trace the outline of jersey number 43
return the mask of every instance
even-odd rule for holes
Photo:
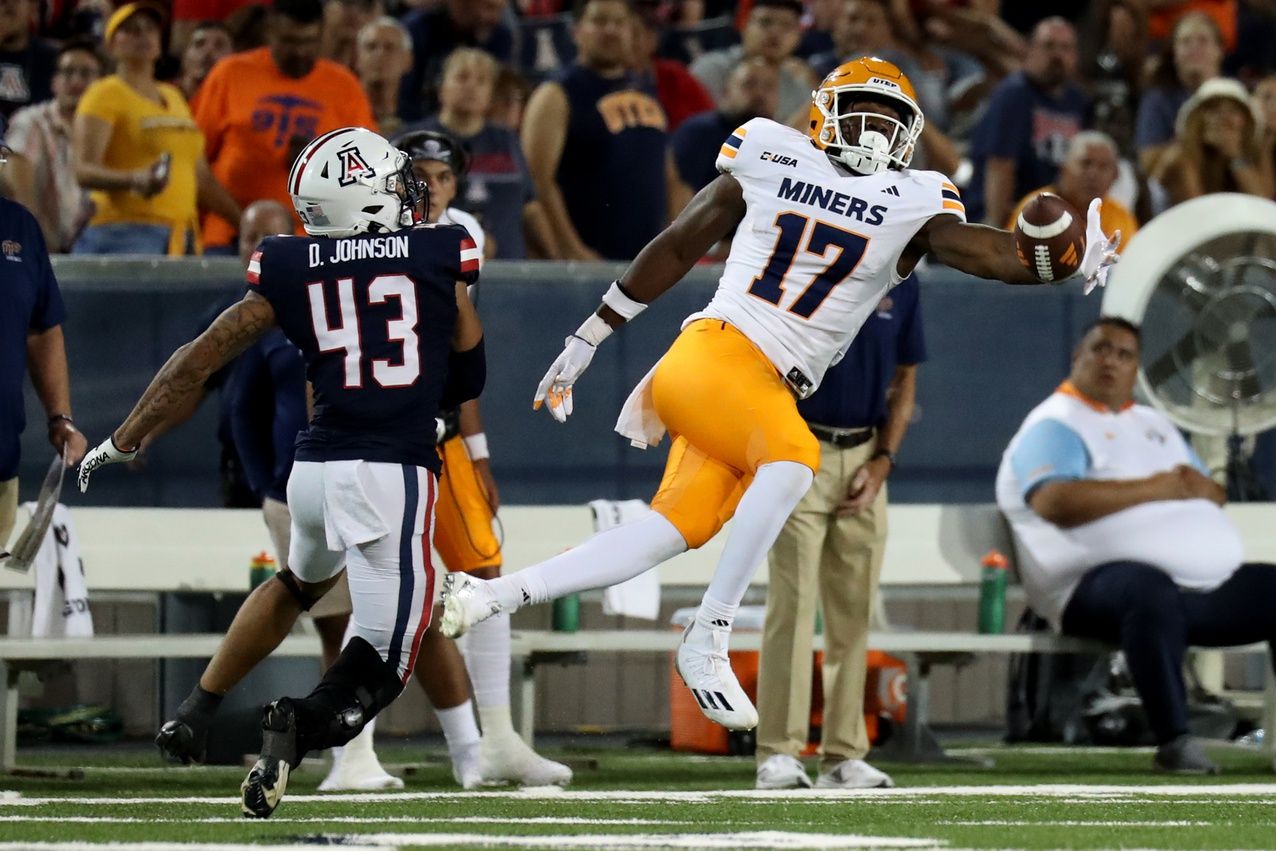
[[[413,385],[421,374],[417,329],[418,309],[416,286],[411,278],[400,273],[375,277],[368,286],[368,305],[382,305],[393,299],[398,300],[399,316],[386,321],[386,340],[400,345],[401,353],[396,362],[389,358],[377,358],[370,361],[371,375],[378,385],[387,389]],[[309,283],[307,287],[312,323],[319,350],[323,352],[344,351],[344,383],[346,390],[363,388],[363,346],[360,315],[355,300],[353,278],[340,278],[335,281],[341,320],[335,325],[330,321],[324,295],[324,282]]]

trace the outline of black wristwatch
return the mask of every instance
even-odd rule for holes
[[[870,460],[885,457],[889,462],[892,470],[897,466],[897,459],[895,453],[885,448],[879,448],[870,455]]]

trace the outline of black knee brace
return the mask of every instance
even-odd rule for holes
[[[315,603],[321,599],[323,594],[315,595],[305,589],[292,571],[285,567],[277,572],[274,576],[289,592],[297,602],[303,611],[309,611]]]
[[[378,652],[363,638],[355,636],[347,644],[314,691],[302,700],[294,702],[297,712],[299,753],[343,745],[353,739],[378,712],[395,700],[404,687],[395,668],[382,660]]]

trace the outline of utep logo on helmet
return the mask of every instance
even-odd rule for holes
[[[880,85],[889,88],[898,90],[900,87],[897,83],[878,77],[872,77],[868,82],[869,84],[876,85]]]
[[[356,182],[366,173],[372,170],[357,147],[351,145],[336,151],[340,164],[340,172],[338,178],[338,184],[342,187],[350,186]]]

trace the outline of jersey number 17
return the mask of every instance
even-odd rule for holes
[[[815,219],[803,250],[821,257],[826,255],[830,246],[838,249],[834,259],[816,275],[787,310],[808,320],[830,294],[834,287],[846,280],[854,271],[865,254],[869,242],[868,238]],[[774,249],[762,273],[753,280],[747,292],[778,306],[784,293],[784,282],[793,264],[803,237],[812,221],[807,216],[793,212],[783,212],[777,215],[774,224],[779,231]]]

